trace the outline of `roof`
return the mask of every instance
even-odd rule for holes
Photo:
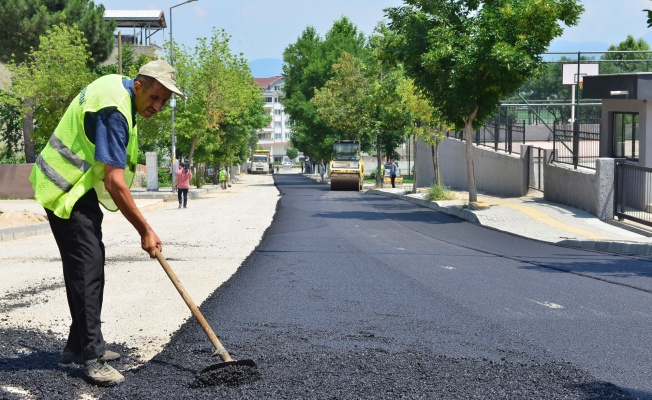
[[[254,78],[259,87],[259,88],[266,89],[270,89],[273,84],[278,81],[283,79],[283,77],[281,76],[273,76],[275,77],[265,78]]]
[[[105,21],[111,19],[115,20],[117,27],[136,27],[167,28],[164,12],[161,10],[105,10],[104,17]]]
[[[652,99],[652,73],[629,73],[627,74],[618,74],[590,75],[584,76],[583,81],[584,88],[582,95],[583,98],[597,99],[622,99],[635,100]]]

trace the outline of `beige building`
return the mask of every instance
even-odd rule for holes
[[[292,134],[292,130],[289,126],[289,117],[284,111],[282,103],[284,80],[283,76],[276,76],[269,78],[254,78],[261,90],[261,95],[265,100],[264,108],[269,113],[272,118],[270,124],[257,132],[258,138],[258,144],[265,149],[270,150],[273,162],[299,161],[297,159],[291,160],[287,157],[287,150],[290,145],[290,139]]]

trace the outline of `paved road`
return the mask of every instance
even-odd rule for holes
[[[233,398],[268,399],[331,398],[558,399],[652,398],[650,371],[651,350],[646,345],[650,336],[650,261],[555,246],[487,229],[450,216],[395,199],[356,192],[331,192],[328,187],[298,175],[273,176],[282,195],[274,220],[257,248],[244,262],[238,271],[202,304],[202,311],[235,358],[252,358],[258,363],[261,379],[248,385],[195,387],[199,370],[213,362],[210,345],[195,321],[188,321],[172,336],[166,348],[140,369],[126,371],[127,381],[117,388],[92,390],[92,396],[110,399],[151,398]],[[90,391],[85,384],[66,377],[51,382],[50,398],[71,398]]]
[[[218,386],[199,389],[189,388],[199,369],[211,363],[208,344],[196,324],[186,324],[163,352],[120,387],[105,393],[105,398],[128,398],[154,392],[166,398],[192,397],[197,398],[518,398],[539,399],[652,398],[648,360],[652,359],[647,343],[650,331],[650,263],[644,260],[558,247],[489,230],[453,217],[392,199],[359,193],[334,192],[299,175],[276,175],[275,179],[282,196],[274,221],[257,249],[245,262],[239,271],[202,306],[235,358],[250,358],[257,361],[262,379],[254,383],[233,388]]]

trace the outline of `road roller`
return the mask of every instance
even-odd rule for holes
[[[361,155],[360,146],[360,142],[356,140],[338,140],[334,142],[332,160],[331,159],[329,170],[331,182],[331,190],[339,190],[358,191],[363,188],[364,174],[364,166]]]

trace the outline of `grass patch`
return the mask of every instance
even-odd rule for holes
[[[438,185],[437,184],[433,184],[428,191],[425,198],[429,201],[446,200],[452,200],[455,198],[454,194],[450,190],[450,188],[442,184]]]

